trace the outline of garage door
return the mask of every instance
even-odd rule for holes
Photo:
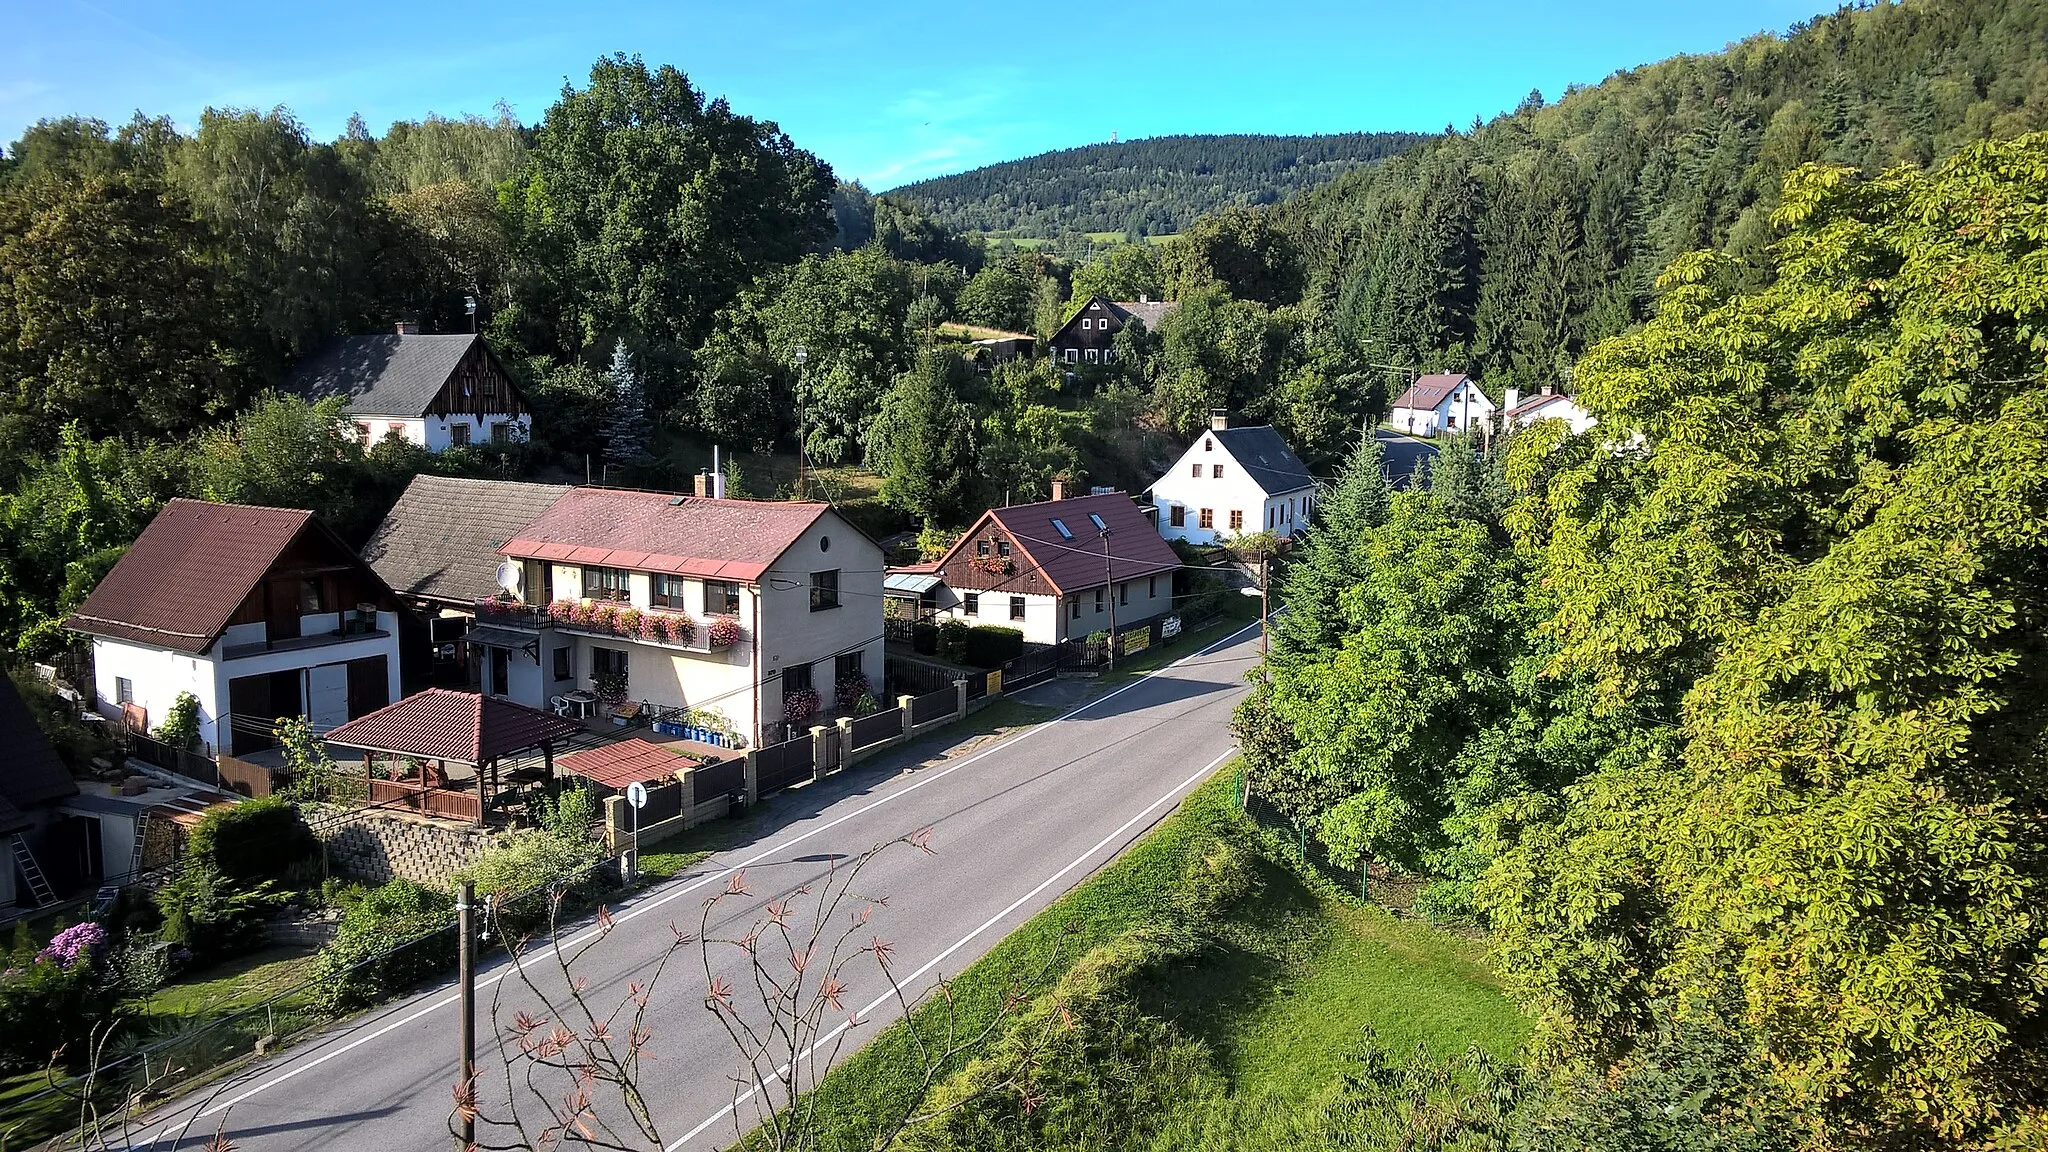
[[[346,663],[313,667],[308,670],[308,720],[316,731],[325,732],[348,721],[348,675]]]

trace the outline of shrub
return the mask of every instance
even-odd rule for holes
[[[1023,654],[1024,638],[1021,629],[991,625],[971,627],[966,634],[961,662],[971,667],[992,668],[998,667]]]
[[[198,742],[199,702],[192,692],[186,691],[177,694],[154,735],[157,740],[177,748],[188,750],[195,748]]]
[[[857,674],[839,680],[835,686],[835,705],[840,714],[857,713],[859,700],[866,699],[872,701],[871,686],[866,676]]]
[[[214,808],[203,815],[190,834],[187,850],[189,857],[209,863],[231,881],[241,883],[284,877],[293,866],[317,856],[320,847],[295,805],[279,796],[272,796]]]
[[[938,625],[938,655],[947,662],[960,663],[965,660],[970,627],[959,619],[947,619]]]
[[[939,627],[930,621],[918,621],[912,625],[911,632],[912,647],[915,652],[925,655],[933,655],[937,652],[939,640]]]
[[[456,956],[453,903],[449,895],[399,878],[366,893],[345,913],[332,940],[320,952],[317,965],[320,986],[332,1009],[361,1007],[387,994],[400,992],[453,966]]]
[[[740,633],[740,625],[736,616],[728,615],[720,615],[712,618],[709,624],[708,643],[714,647],[726,647],[738,641]]]
[[[540,826],[514,834],[507,842],[481,855],[452,879],[471,881],[479,894],[503,898],[542,888],[540,893],[500,907],[497,914],[501,931],[515,935],[534,931],[548,923],[550,894],[584,897],[611,885],[612,872],[592,867],[605,858],[604,846],[592,830],[599,813],[595,793],[580,787],[567,787],[551,802],[544,798],[536,805]]]
[[[67,969],[82,963],[91,966],[102,956],[107,940],[106,931],[99,924],[88,921],[66,928],[58,933],[34,958],[38,961],[56,962]]]
[[[154,898],[163,917],[162,937],[207,958],[232,955],[261,945],[263,921],[287,900],[269,881],[246,886],[235,882],[206,859],[188,854],[171,880],[158,889]]]
[[[21,1072],[45,1067],[59,1049],[75,1064],[93,1027],[105,1018],[112,1005],[108,992],[91,964],[68,964],[36,956],[19,947],[10,955],[6,969],[0,973],[0,1072]]]

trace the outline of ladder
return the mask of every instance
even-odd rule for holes
[[[150,820],[148,811],[144,811],[137,816],[134,829],[132,852],[128,872],[117,880],[119,885],[131,885],[139,882],[142,872],[145,855],[146,839]]]
[[[54,893],[26,841],[18,834],[11,838],[14,863],[27,882],[28,892],[35,902],[30,907],[40,908],[56,902]]]

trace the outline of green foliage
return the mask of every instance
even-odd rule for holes
[[[956,619],[949,619],[939,625],[938,652],[945,660],[973,668],[996,668],[1023,653],[1023,634],[1020,629],[991,625],[968,625]]]
[[[960,291],[955,304],[956,316],[967,323],[1011,331],[1020,331],[1030,323],[1032,285],[1019,271],[1003,265],[991,264],[975,274]]]
[[[186,858],[216,870],[231,883],[247,884],[260,881],[285,879],[294,866],[317,855],[319,846],[296,805],[281,797],[270,796],[212,808],[194,825],[187,837]]]
[[[1349,168],[1395,154],[1425,138],[1412,133],[1355,133],[1314,136],[1236,135],[1171,136],[1061,150],[913,183],[895,190],[890,196],[923,204],[938,220],[955,229],[1038,237],[1097,232],[1160,236],[1178,232],[1206,213],[1234,203],[1268,203],[1329,180]]]
[[[154,735],[155,739],[177,748],[191,750],[195,748],[198,741],[199,702],[194,694],[182,690],[172,701]]]
[[[456,960],[453,901],[448,894],[398,878],[366,893],[345,912],[333,938],[318,954],[318,985],[334,1010],[358,1008],[406,990],[453,967]]]
[[[273,727],[273,735],[279,743],[288,777],[279,794],[287,800],[297,803],[317,801],[351,802],[362,798],[365,786],[359,774],[340,771],[328,753],[325,740],[304,716],[279,717]]]
[[[881,498],[930,524],[959,522],[964,516],[975,482],[974,415],[959,394],[972,373],[963,360],[951,351],[934,348],[921,353],[914,368],[895,379],[867,433],[867,461],[884,476]]]
[[[103,1021],[113,1006],[111,994],[92,963],[63,964],[48,958],[38,958],[36,944],[18,937],[0,972],[0,1073],[38,1071],[54,1061],[61,1066],[76,1067],[84,1055],[94,1026]]]
[[[1158,250],[1152,244],[1128,243],[1111,247],[1100,257],[1077,266],[1071,276],[1070,305],[1076,307],[1094,295],[1113,301],[1134,301],[1142,298],[1163,299],[1164,281]]]
[[[289,899],[270,880],[252,884],[232,880],[207,858],[189,852],[170,879],[157,888],[153,898],[162,917],[161,938],[180,945],[202,957],[215,958],[251,950],[262,942],[263,921]]]
[[[1273,305],[1289,302],[1299,296],[1299,258],[1292,239],[1268,214],[1235,206],[1204,217],[1165,245],[1159,269],[1169,298],[1184,300],[1211,287],[1220,287],[1233,297]]]
[[[594,793],[582,787],[566,787],[551,801],[543,797],[537,804],[538,827],[516,832],[501,844],[477,857],[451,880],[472,882],[479,894],[503,899],[537,889],[537,894],[501,905],[496,916],[506,932],[523,935],[549,923],[557,890],[592,893],[609,884],[610,875],[593,875],[593,866],[605,857],[602,841],[592,831],[600,812]]]
[[[1730,986],[1776,1083],[1827,1140],[1867,1129],[1919,1140],[1994,1139],[2040,1119],[2033,1111],[2045,957],[2035,914],[2044,882],[2033,815],[2042,809],[2039,620],[2048,615],[2048,545],[2037,510],[2048,500],[2048,406],[2041,385],[2048,282],[2039,264],[2041,221],[2048,216],[2048,136],[1970,148],[1932,174],[1902,168],[1865,181],[1840,168],[1804,168],[1784,182],[1766,278],[1751,289],[1704,252],[1673,264],[1658,317],[1638,332],[1602,344],[1580,364],[1580,394],[1606,427],[1641,430],[1640,449],[1604,453],[1572,440],[1533,440],[1512,462],[1529,487],[1511,522],[1549,574],[1556,669],[1591,684],[1603,710],[1655,717],[1682,699],[1667,754],[1614,760],[1576,788],[1560,818],[1531,831],[1494,868],[1480,892],[1514,983],[1580,1051],[1623,1054],[1668,999],[1686,1009],[1693,989]]]

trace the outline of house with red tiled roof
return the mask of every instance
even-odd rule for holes
[[[1179,557],[1129,495],[1118,490],[1068,498],[1065,483],[1055,481],[1051,500],[987,510],[928,572],[941,583],[933,589],[935,613],[969,622],[1018,628],[1027,642],[1051,644],[1108,630],[1113,620],[1118,630],[1172,613],[1174,573],[1182,566]]]
[[[825,503],[775,502],[584,487],[569,489],[500,546],[504,594],[482,605],[467,641],[484,650],[482,688],[517,701],[582,714],[596,707],[663,714],[697,713],[693,727],[713,718],[750,741],[761,742],[789,722],[832,710],[839,684],[881,684],[883,673],[882,578],[885,558],[879,545]]]
[[[181,693],[197,699],[200,751],[241,755],[274,746],[272,728],[279,717],[304,716],[321,732],[387,704],[399,694],[398,605],[389,587],[330,529],[308,511],[181,499],[170,500],[68,620],[65,627],[91,637],[96,705],[111,719],[146,731],[158,728]]]
[[[1572,397],[1550,384],[1544,384],[1537,394],[1523,398],[1515,388],[1508,389],[1501,415],[1501,431],[1508,432],[1515,428],[1526,427],[1540,420],[1564,420],[1573,434],[1584,433],[1598,421]]]
[[[1457,434],[1490,426],[1496,407],[1476,381],[1464,373],[1444,373],[1419,376],[1391,405],[1387,427],[1416,436],[1433,436],[1446,433]]]

